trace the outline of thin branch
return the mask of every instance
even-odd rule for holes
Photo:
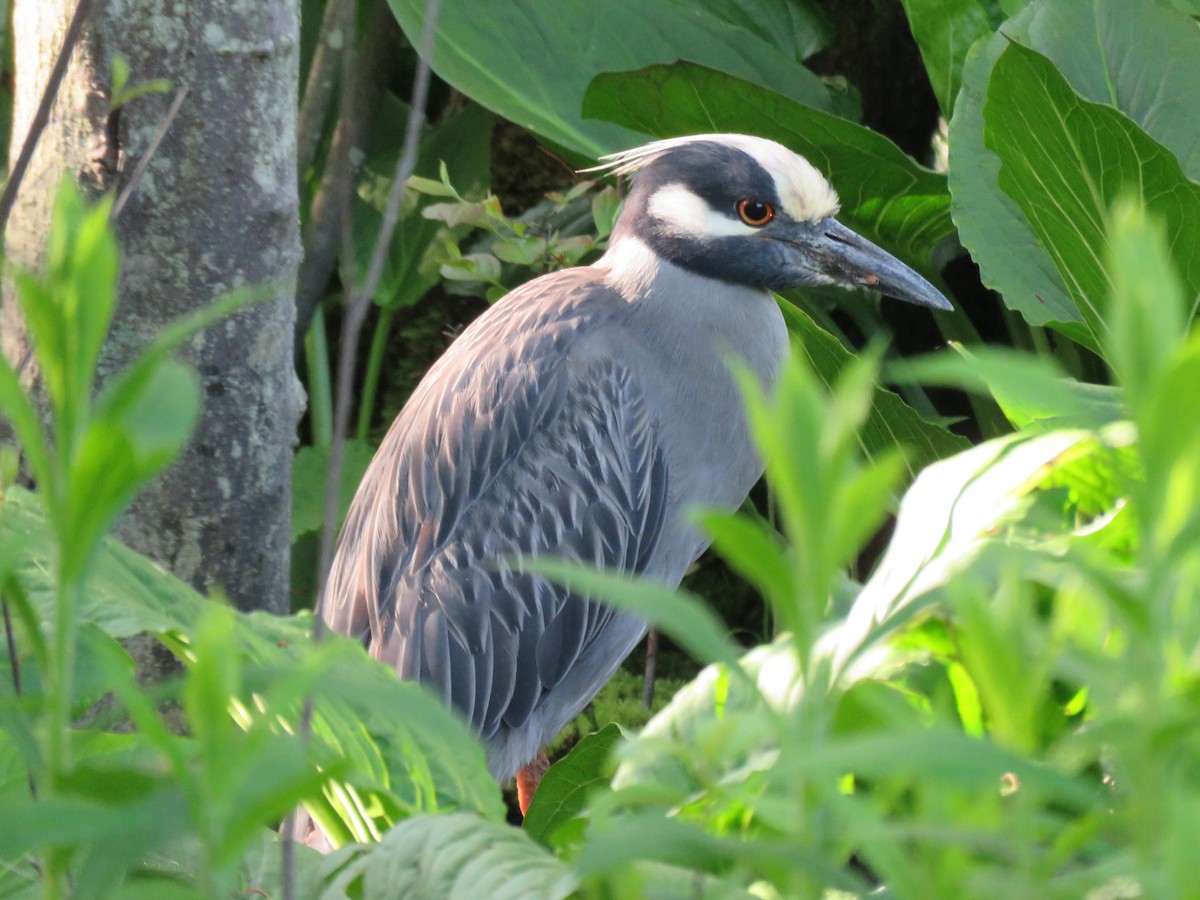
[[[642,703],[644,708],[648,710],[652,707],[654,697],[656,681],[656,662],[658,646],[658,630],[650,627],[646,636],[646,655],[644,673],[644,683]]]
[[[102,10],[108,0],[79,0],[52,68],[38,105],[16,160],[11,168],[8,179],[0,196],[0,237],[4,233],[22,181],[26,173],[41,135],[49,121],[51,111],[75,48],[79,41],[85,24],[91,15]]]
[[[189,85],[183,85],[176,93],[159,127],[146,150],[138,161],[126,185],[115,202],[109,217],[115,220],[119,215],[134,191],[176,116],[189,91]]]
[[[321,611],[325,582],[332,559],[336,527],[337,500],[342,459],[352,403],[351,395],[354,378],[355,354],[362,325],[383,272],[384,264],[398,220],[407,182],[415,167],[427,101],[430,78],[429,59],[432,53],[434,28],[441,0],[427,0],[422,42],[403,148],[394,174],[381,228],[376,239],[366,277],[350,294],[341,334],[333,441],[331,449],[325,499],[325,515],[320,554],[321,576],[314,626],[314,637],[319,637],[323,626]]]
[[[404,142],[385,209],[383,224],[376,239],[366,280],[349,291],[339,348],[339,359],[333,431],[325,495],[325,512],[321,543],[319,584],[314,616],[313,641],[321,641],[325,632],[322,610],[325,586],[332,557],[337,518],[337,501],[346,436],[349,424],[356,349],[362,325],[381,276],[384,262],[396,227],[407,181],[414,171],[427,102],[430,79],[429,67],[440,0],[427,0],[422,38]],[[286,817],[282,831],[283,900],[295,900],[295,832],[298,813]],[[312,700],[310,696],[306,701],[300,725],[300,739],[307,742],[311,732]],[[344,231],[349,231],[351,223],[348,218],[343,223]]]
[[[301,179],[314,159],[333,94],[337,59],[345,54],[335,52],[339,26],[343,52],[353,38],[353,16],[354,0],[334,0],[326,5],[298,116],[297,133],[297,170]],[[351,26],[349,30],[345,28],[347,21]]]
[[[342,222],[357,175],[353,150],[365,147],[372,124],[378,116],[379,104],[398,57],[395,51],[399,30],[386,0],[376,0],[358,58],[342,79],[341,98],[332,144],[320,183],[315,193],[303,237],[303,257],[297,280],[295,338],[297,348],[302,345],[316,309],[324,295],[338,259],[339,245],[345,232]],[[342,60],[350,58],[344,51]]]

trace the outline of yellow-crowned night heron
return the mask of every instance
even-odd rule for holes
[[[594,264],[544,275],[514,290],[469,326],[427,374],[393,424],[362,481],[346,521],[323,601],[323,613],[332,629],[362,640],[372,655],[443,695],[486,742],[490,772],[504,782],[528,766],[518,785],[523,811],[537,783],[542,749],[596,694],[645,632],[644,621],[504,564],[515,557],[555,556],[652,578],[674,587],[709,542],[685,517],[690,506],[736,509],[762,472],[726,361],[738,358],[769,388],[789,352],[785,324],[770,290],[833,283],[862,286],[937,310],[951,306],[927,280],[835,220],[839,199],[809,162],[773,141],[738,135],[702,135],[654,142],[607,158],[608,170],[635,176],[606,253]]]

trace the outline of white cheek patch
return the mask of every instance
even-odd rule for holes
[[[754,234],[759,230],[736,219],[717,212],[702,198],[681,184],[676,183],[667,185],[655,191],[648,200],[647,213],[664,224],[671,233],[704,237],[746,236]]]

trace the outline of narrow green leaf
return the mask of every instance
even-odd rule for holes
[[[869,459],[899,446],[904,449],[908,463],[908,475],[911,480],[926,465],[966,449],[969,445],[968,441],[943,427],[925,420],[896,394],[882,387],[875,387],[873,407],[859,434],[863,454]],[[790,333],[803,348],[814,371],[827,388],[832,388],[840,372],[854,357],[837,339],[822,329],[806,314],[791,304],[781,301],[780,305]]]
[[[1176,274],[1162,222],[1151,219],[1146,208],[1134,199],[1125,198],[1113,209],[1106,251],[1106,270],[1112,281],[1112,323],[1105,350],[1122,384],[1129,393],[1136,408],[1149,401],[1162,373],[1187,335],[1195,310],[1196,290],[1186,293]],[[1194,298],[1189,306],[1184,297]]]
[[[791,602],[796,590],[790,565],[787,547],[781,536],[768,522],[741,513],[733,514],[713,511],[701,514],[700,521],[705,530],[713,539],[713,548],[738,574],[752,583],[772,606]]]
[[[525,559],[522,564],[529,570],[584,594],[593,596],[612,606],[643,618],[682,646],[696,659],[706,663],[720,662],[735,668],[740,654],[736,646],[729,638],[722,622],[699,600],[683,591],[674,591],[650,581],[587,568],[573,563],[547,559]]]
[[[1082,383],[1067,376],[1051,358],[1001,348],[953,346],[953,352],[943,352],[911,360],[898,361],[886,371],[890,378],[959,388],[989,395],[995,398],[1012,424],[1017,428],[1043,430],[1073,427],[1095,429],[1127,417],[1120,390],[1111,386]]]

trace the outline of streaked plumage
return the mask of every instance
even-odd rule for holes
[[[390,429],[362,482],[344,527],[322,606],[332,629],[362,639],[374,656],[441,692],[487,742],[490,771],[500,780],[510,779],[592,698],[644,633],[643,622],[501,564],[506,557],[550,555],[644,575],[674,586],[707,544],[685,515],[696,504],[736,509],[761,473],[727,363],[739,359],[769,387],[787,353],[786,329],[770,288],[841,281],[893,287],[902,298],[932,306],[946,303],[929,284],[831,219],[837,197],[817,171],[780,145],[752,137],[714,135],[659,142],[611,158],[608,168],[635,178],[608,252],[593,265],[545,275],[513,291],[468,327],[425,377]],[[771,206],[773,221],[752,227],[739,216],[746,198]]]

